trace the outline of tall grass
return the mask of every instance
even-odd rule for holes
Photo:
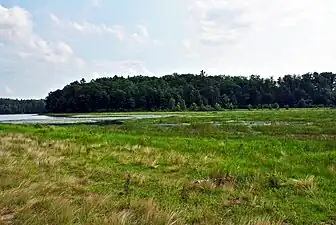
[[[254,224],[331,224],[335,222],[336,202],[336,144],[335,111],[321,110],[246,111],[211,113],[192,113],[198,117],[177,117],[150,120],[128,121],[123,125],[101,126],[91,125],[51,126],[13,125],[0,125],[0,224]],[[245,121],[287,121],[278,125],[265,125],[233,124],[225,122],[230,120]],[[164,127],[156,125],[159,123],[180,123],[180,121],[191,125]]]

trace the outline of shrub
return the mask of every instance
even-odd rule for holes
[[[206,107],[206,111],[213,111],[214,109],[212,106],[208,105],[206,105],[205,109]]]
[[[298,102],[298,107],[301,108],[306,108],[307,106],[306,101],[304,99],[300,99]]]
[[[234,109],[234,105],[231,103],[230,103],[226,105],[226,108],[230,110],[233,110]]]
[[[274,103],[272,106],[273,109],[275,109],[279,110],[280,108],[280,107],[278,103]]]
[[[202,111],[207,111],[207,107],[203,104],[201,104],[200,109]]]
[[[184,100],[182,100],[180,104],[181,110],[184,111],[187,109],[186,105]]]
[[[180,103],[177,103],[177,104],[175,108],[176,111],[181,111],[181,107]]]
[[[199,109],[198,105],[196,103],[192,103],[190,107],[190,110],[193,111],[198,111]]]
[[[285,110],[289,110],[289,105],[288,105],[283,106],[287,109]]]
[[[173,110],[174,110],[176,105],[174,97],[173,99],[172,97],[169,101],[168,105],[168,109]]]
[[[217,103],[216,103],[215,107],[214,107],[216,111],[221,111],[222,109],[221,105]]]

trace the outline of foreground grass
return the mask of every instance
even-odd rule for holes
[[[198,113],[190,117],[174,117],[151,120],[127,121],[121,126],[75,125],[67,126],[46,126],[0,125],[0,224],[157,224],[333,224],[336,220],[336,110],[282,110],[280,111],[247,111],[212,113]],[[226,121],[269,121],[280,122],[266,125],[262,123],[235,123]],[[157,126],[169,123],[178,126]],[[188,126],[178,125],[185,122]]]

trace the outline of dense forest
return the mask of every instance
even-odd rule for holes
[[[108,78],[99,78],[87,83],[84,79],[69,84],[62,89],[49,93],[46,99],[46,109],[50,112],[81,112],[114,111],[157,110],[174,110],[178,111],[187,109],[192,110],[219,110],[223,108],[231,109],[236,108],[265,108],[293,107],[332,106],[336,106],[336,74],[330,73],[309,73],[302,75],[286,75],[276,80],[272,77],[268,78],[262,78],[256,75],[251,75],[250,77],[236,76],[207,76],[203,70],[199,75],[189,74],[176,74],[159,77],[150,77],[138,76],[125,78],[116,76]]]
[[[45,112],[45,101],[43,100],[21,100],[5,99],[1,99],[0,97],[0,114],[24,114],[41,113]]]

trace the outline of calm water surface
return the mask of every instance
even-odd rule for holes
[[[53,117],[41,115],[33,114],[19,114],[17,115],[0,115],[0,123],[21,124],[65,124],[88,123],[95,123],[101,121],[125,120],[134,119],[141,119],[156,118],[167,117],[170,115],[130,115],[112,116],[80,115],[68,117]]]
[[[34,114],[14,114],[9,115],[0,115],[0,120],[1,122],[6,121],[12,121],[29,120],[45,120],[52,119],[52,117],[40,115]]]

